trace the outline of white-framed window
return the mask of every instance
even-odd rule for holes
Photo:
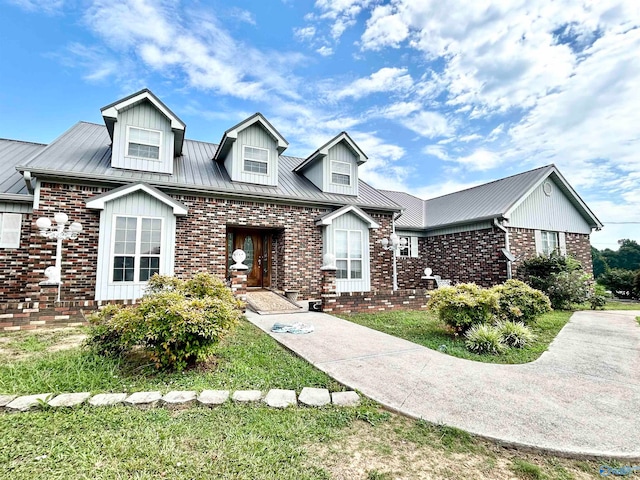
[[[351,184],[351,164],[346,162],[336,161],[331,161],[331,183],[339,185],[350,186]]]
[[[162,131],[148,129],[130,126],[127,126],[127,156],[150,160],[160,160],[160,151],[162,140]]]
[[[0,216],[0,248],[19,248],[20,244],[21,229],[22,215],[14,213],[2,213]]]
[[[400,257],[410,257],[412,252],[411,243],[411,237],[409,236],[401,236],[399,237],[400,243],[400,247],[398,252]]]
[[[262,148],[244,145],[243,148],[243,171],[249,173],[267,175],[268,173],[269,151],[270,150]]]
[[[162,250],[162,232],[163,220],[159,218],[135,216],[119,216],[115,217],[113,229],[111,281],[115,283],[125,282],[132,283],[146,282],[155,273],[160,273],[160,265]]]
[[[541,249],[542,253],[548,256],[555,252],[559,252],[559,241],[558,232],[548,231],[541,231]]]
[[[353,230],[335,230],[334,235],[334,241],[337,272],[336,270],[336,279],[363,279],[363,240],[361,231]]]

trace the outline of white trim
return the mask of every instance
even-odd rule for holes
[[[252,175],[256,175],[269,176],[270,164],[270,153],[269,149],[261,147],[257,147],[252,145],[242,145],[242,160],[241,158],[242,166],[242,172],[246,174]],[[248,158],[246,156],[246,148],[251,148],[257,150],[261,150],[267,152],[267,161]],[[266,173],[256,172],[250,171],[245,169],[245,160],[247,160],[258,163],[262,163],[266,164]]]
[[[560,253],[563,257],[567,255],[566,240],[566,236],[565,232],[558,232],[559,248]]]
[[[101,111],[103,117],[117,118],[119,111],[124,109],[145,99],[152,103],[162,114],[170,120],[172,129],[180,130],[184,131],[186,127],[184,123],[173,114],[156,99],[154,95],[147,91],[140,92],[140,94],[118,103],[108,108]]]
[[[543,254],[542,245],[542,238],[541,231],[539,230],[535,230],[534,233],[534,237],[536,253],[537,255],[541,255]]]
[[[164,222],[164,217],[162,217],[113,213],[112,217],[111,226],[111,239],[109,265],[108,285],[111,286],[131,285],[135,286],[146,285],[149,281],[142,281],[138,280],[140,271],[140,247],[142,232],[141,225],[143,219],[160,220],[161,224],[160,232],[161,232],[160,248],[159,261],[159,275],[165,274],[163,266],[163,256],[167,254],[167,247],[165,239]],[[115,254],[116,232],[117,217],[128,218],[136,218],[136,229],[135,252],[133,255],[134,261],[134,281],[116,281],[113,279]],[[118,254],[118,256],[131,257],[131,254]]]
[[[0,213],[0,248],[11,249],[19,248],[20,246],[22,223],[22,214],[16,213]],[[17,237],[16,241],[9,242],[5,240],[6,233],[17,233]],[[17,226],[8,226],[10,222],[17,223]]]
[[[316,221],[316,226],[324,226],[331,225],[334,220],[339,217],[347,213],[351,212],[353,213],[366,223],[368,224],[368,228],[372,229],[376,229],[380,227],[378,223],[373,220],[372,218],[359,208],[353,205],[349,205],[340,208],[330,213],[325,215]]]
[[[181,216],[187,215],[188,211],[185,205],[173,199],[159,190],[143,183],[138,183],[118,188],[92,198],[86,202],[87,208],[94,209],[103,210],[106,203],[119,198],[141,190],[172,208],[174,215]]]
[[[137,159],[146,161],[159,162],[163,162],[163,136],[164,132],[160,130],[153,129],[141,127],[134,125],[126,125],[125,152],[125,157]],[[147,157],[136,155],[129,155],[130,133],[132,129],[157,133],[161,136],[157,145],[149,143],[134,142],[134,143],[142,145],[150,146],[158,148],[158,158]]]
[[[350,162],[346,162],[339,160],[330,160],[330,184],[343,187],[351,187],[353,183],[352,181],[353,175],[352,166]],[[334,182],[333,179],[333,174],[335,173],[338,175],[348,176],[350,182],[346,184]],[[340,172],[334,171],[333,164],[341,164],[349,166],[349,173],[347,174]]]
[[[41,186],[40,181],[37,177],[36,179],[34,191],[33,205],[33,209],[35,210],[39,209],[40,203]]]
[[[331,148],[341,142],[345,142],[355,155],[357,164],[360,165],[366,162],[368,158],[366,155],[350,137],[346,132],[342,132],[336,136],[308,157],[293,170],[296,172],[300,171],[305,168],[318,157],[326,157],[328,154]]]

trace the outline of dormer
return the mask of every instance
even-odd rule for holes
[[[174,158],[181,155],[186,126],[177,116],[148,89],[144,89],[123,99],[101,108],[101,112],[110,137],[112,141],[112,153],[111,166],[116,168],[173,174]]]
[[[242,182],[272,186],[278,186],[278,157],[288,147],[288,143],[261,113],[256,113],[225,132],[214,157],[215,161],[222,162],[232,181]]]
[[[346,132],[342,132],[312,154],[293,170],[302,174],[324,192],[358,196],[358,166],[366,162],[367,157]]]

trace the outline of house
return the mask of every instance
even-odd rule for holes
[[[485,286],[491,286],[517,276],[517,269],[524,259],[555,251],[575,257],[588,272],[592,272],[590,234],[593,229],[601,229],[603,225],[561,174],[554,164],[543,167],[433,199],[423,200],[403,192],[383,191],[388,197],[404,207],[403,214],[395,222],[396,233],[407,243],[400,251],[398,262],[398,283],[401,288],[414,288],[420,284],[421,273],[426,265],[436,274],[456,282],[473,282]]]
[[[380,242],[395,230],[408,240],[397,261],[401,289],[422,289],[421,274],[427,265],[443,277],[489,285],[505,280],[518,262],[509,260],[558,247],[577,256],[590,267],[589,232],[602,226],[553,165],[427,202],[402,192],[388,192],[375,189],[359,178],[359,168],[368,158],[348,134],[343,131],[305,158],[287,157],[288,140],[259,112],[225,131],[218,144],[187,139],[185,123],[147,88],[101,108],[104,124],[79,122],[48,145],[0,139],[0,299],[4,302],[32,302],[38,298],[45,269],[54,263],[56,243],[39,235],[35,219],[61,212],[84,226],[78,238],[64,241],[62,299],[87,306],[106,301],[133,300],[142,296],[147,280],[155,273],[185,277],[202,270],[227,279],[233,250],[240,248],[247,252],[247,286],[298,292],[301,299],[318,299],[323,293],[322,258],[327,252],[335,257],[337,293],[349,297],[351,306],[367,301],[395,305],[391,297],[370,298],[392,290],[393,255]]]
[[[1,299],[23,300],[35,298],[46,267],[54,264],[55,242],[39,236],[34,220],[61,211],[85,227],[77,239],[64,242],[62,299],[82,301],[122,300],[140,298],[149,277],[155,273],[184,276],[203,270],[227,278],[231,252],[240,247],[247,253],[248,286],[299,291],[300,298],[320,298],[323,254],[332,252],[336,259],[336,287],[339,292],[391,290],[390,255],[381,249],[379,240],[392,232],[392,217],[400,212],[401,207],[359,178],[359,168],[368,158],[346,132],[342,132],[304,159],[285,156],[288,142],[259,112],[225,131],[218,145],[187,139],[185,123],[147,88],[102,108],[103,124],[79,122],[47,146],[8,140],[0,140],[0,159],[4,168],[2,215],[4,247],[0,253],[0,273],[4,278]]]

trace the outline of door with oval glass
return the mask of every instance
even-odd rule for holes
[[[237,249],[242,249],[246,254],[245,264],[248,268],[247,273],[247,287],[266,287],[270,286],[270,236],[265,232],[257,230],[233,229],[228,232],[227,237],[228,261],[228,266],[234,263],[231,259],[232,252]]]

